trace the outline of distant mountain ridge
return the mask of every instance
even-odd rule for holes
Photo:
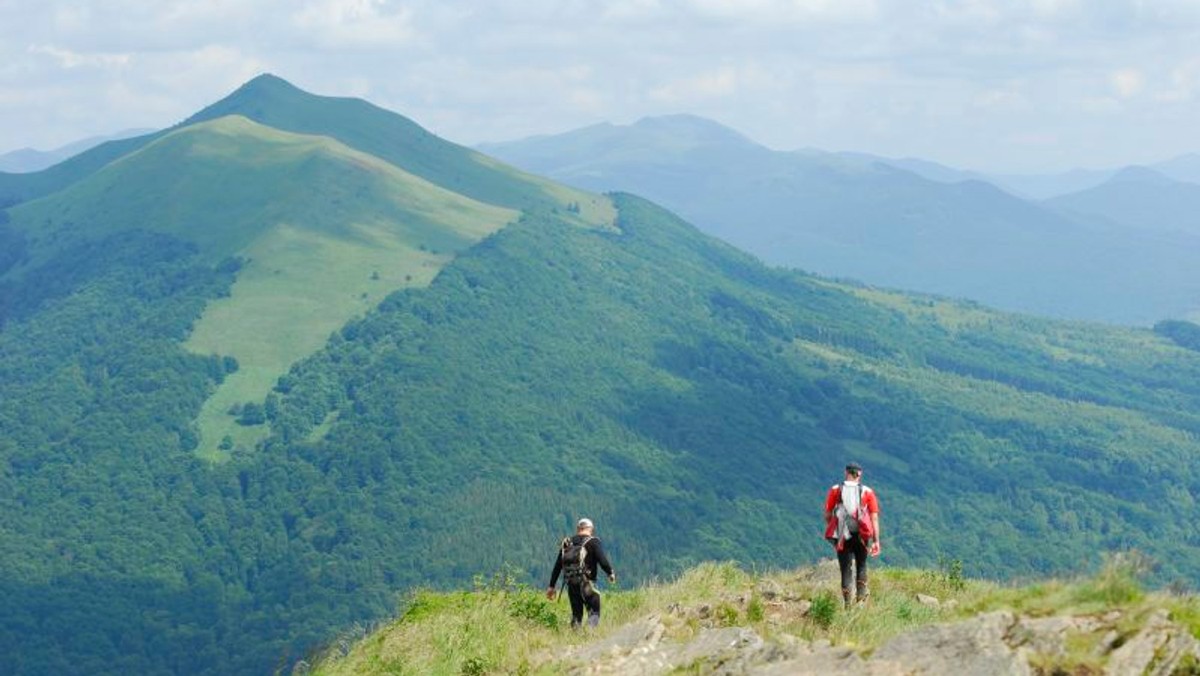
[[[1058,209],[1017,197],[972,174],[917,160],[891,161],[863,154],[773,151],[711,121],[680,116],[644,119],[629,126],[599,125],[555,136],[480,147],[511,163],[585,189],[634,191],[670,207],[709,232],[772,262],[882,285],[974,299],[1005,308],[1062,317],[1148,325],[1164,317],[1183,316],[1200,308],[1200,278],[1187,251],[1199,245],[1187,232],[1151,242],[1111,219],[1096,219],[1084,210]]]
[[[1136,166],[1108,169],[1079,169],[1047,174],[1026,174],[965,170],[918,158],[891,158],[864,153],[846,152],[830,153],[818,150],[807,150],[799,152],[817,155],[832,154],[867,162],[878,162],[909,171],[934,181],[952,183],[968,180],[979,180],[991,183],[1017,196],[1033,200],[1045,200],[1095,187],[1107,181],[1119,172]],[[1148,165],[1147,168],[1177,181],[1200,184],[1200,155],[1192,153]]]
[[[1064,213],[1100,221],[1107,221],[1144,235],[1181,235],[1200,238],[1200,184],[1178,181],[1152,168],[1135,166],[1122,169],[1105,182],[1092,188],[1047,200],[1045,204]]]
[[[0,172],[25,173],[42,170],[108,141],[120,140],[152,133],[153,129],[137,128],[123,130],[112,134],[89,137],[46,151],[24,148],[0,154]]]

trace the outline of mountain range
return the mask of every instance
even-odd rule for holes
[[[47,168],[107,141],[119,140],[150,133],[154,130],[139,128],[133,128],[106,135],[87,137],[50,150],[44,151],[26,147],[0,154],[0,172],[19,173],[38,171]]]
[[[1165,318],[1194,316],[1200,307],[1200,277],[1194,272],[1193,255],[1200,247],[1195,227],[1156,227],[1152,237],[1143,225],[1129,222],[1140,212],[1153,219],[1189,204],[1196,185],[1167,179],[1155,192],[1125,190],[1127,171],[1085,190],[1044,202],[1025,199],[988,182],[988,177],[917,160],[894,161],[867,155],[815,151],[787,152],[770,150],[717,123],[690,115],[644,119],[629,126],[601,124],[562,134],[481,146],[482,150],[521,167],[588,190],[631,190],[667,206],[707,231],[774,264],[788,265],[827,275],[857,279],[872,284],[979,300],[1002,308],[1064,318],[1148,325]],[[1182,157],[1172,166],[1183,172],[1191,163]],[[1172,220],[1187,219],[1194,211],[1177,212]],[[1114,218],[1113,206],[1119,203],[1123,216]]]
[[[1056,173],[1024,174],[963,170],[920,158],[891,158],[863,153],[837,152],[836,155],[868,162],[879,162],[912,172],[934,181],[953,183],[969,180],[979,180],[991,183],[1017,196],[1039,201],[1053,198],[1094,188],[1109,180],[1125,169],[1140,168],[1136,165],[1109,169],[1074,169]],[[1188,153],[1167,160],[1154,163],[1143,167],[1175,180],[1190,183],[1200,183],[1200,154]],[[808,152],[816,154],[826,154],[822,151],[814,150]]]
[[[1160,561],[1159,582],[1200,576],[1193,491],[1200,490],[1200,355],[1184,322],[1155,331],[1008,314],[970,302],[882,289],[766,265],[640,196],[569,188],[437,137],[406,118],[361,100],[315,96],[265,74],[171,129],[98,146],[45,171],[0,176],[0,398],[0,643],[9,673],[227,674],[283,669],[348,627],[389,616],[411,589],[457,585],[500,572],[540,586],[560,538],[581,514],[594,518],[623,580],[633,584],[716,558],[769,569],[825,556],[817,504],[849,458],[861,462],[881,496],[888,539],[887,566],[958,558],[970,573],[1007,578],[1079,571],[1110,550],[1139,548]],[[962,198],[979,193],[1017,210],[987,186],[966,184]],[[868,177],[881,182],[900,170],[874,167]],[[1162,517],[1163,495],[1175,506],[1176,519]],[[909,191],[930,190],[919,176]]]

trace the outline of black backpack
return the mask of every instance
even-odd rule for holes
[[[588,537],[578,540],[574,538],[564,538],[561,547],[561,558],[563,574],[567,584],[574,585],[582,585],[588,582],[586,562],[587,552],[586,546],[594,537]]]

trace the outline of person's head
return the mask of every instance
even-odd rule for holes
[[[857,480],[861,478],[863,470],[860,464],[856,462],[849,462],[845,468],[845,475],[847,479],[853,480]]]
[[[577,534],[584,535],[591,535],[594,531],[594,524],[589,518],[581,518],[577,523]]]

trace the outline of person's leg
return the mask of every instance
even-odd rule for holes
[[[567,584],[568,596],[570,603],[572,615],[571,627],[576,628],[580,626],[583,618],[584,602],[580,587],[577,585]]]
[[[854,556],[851,543],[853,539],[845,542],[841,550],[836,551],[841,574],[841,586],[843,599],[845,607],[849,608],[851,601],[851,595],[853,587],[853,576],[851,568],[851,564],[854,560]]]
[[[856,574],[855,578],[856,596],[857,602],[864,603],[868,600],[869,595],[868,578],[868,557],[869,551],[865,542],[858,538],[854,538],[855,545],[854,550],[855,568]]]
[[[588,613],[588,623],[589,627],[595,629],[599,624],[601,608],[601,597],[599,592],[592,587],[586,596],[584,596],[584,601],[587,607]]]

